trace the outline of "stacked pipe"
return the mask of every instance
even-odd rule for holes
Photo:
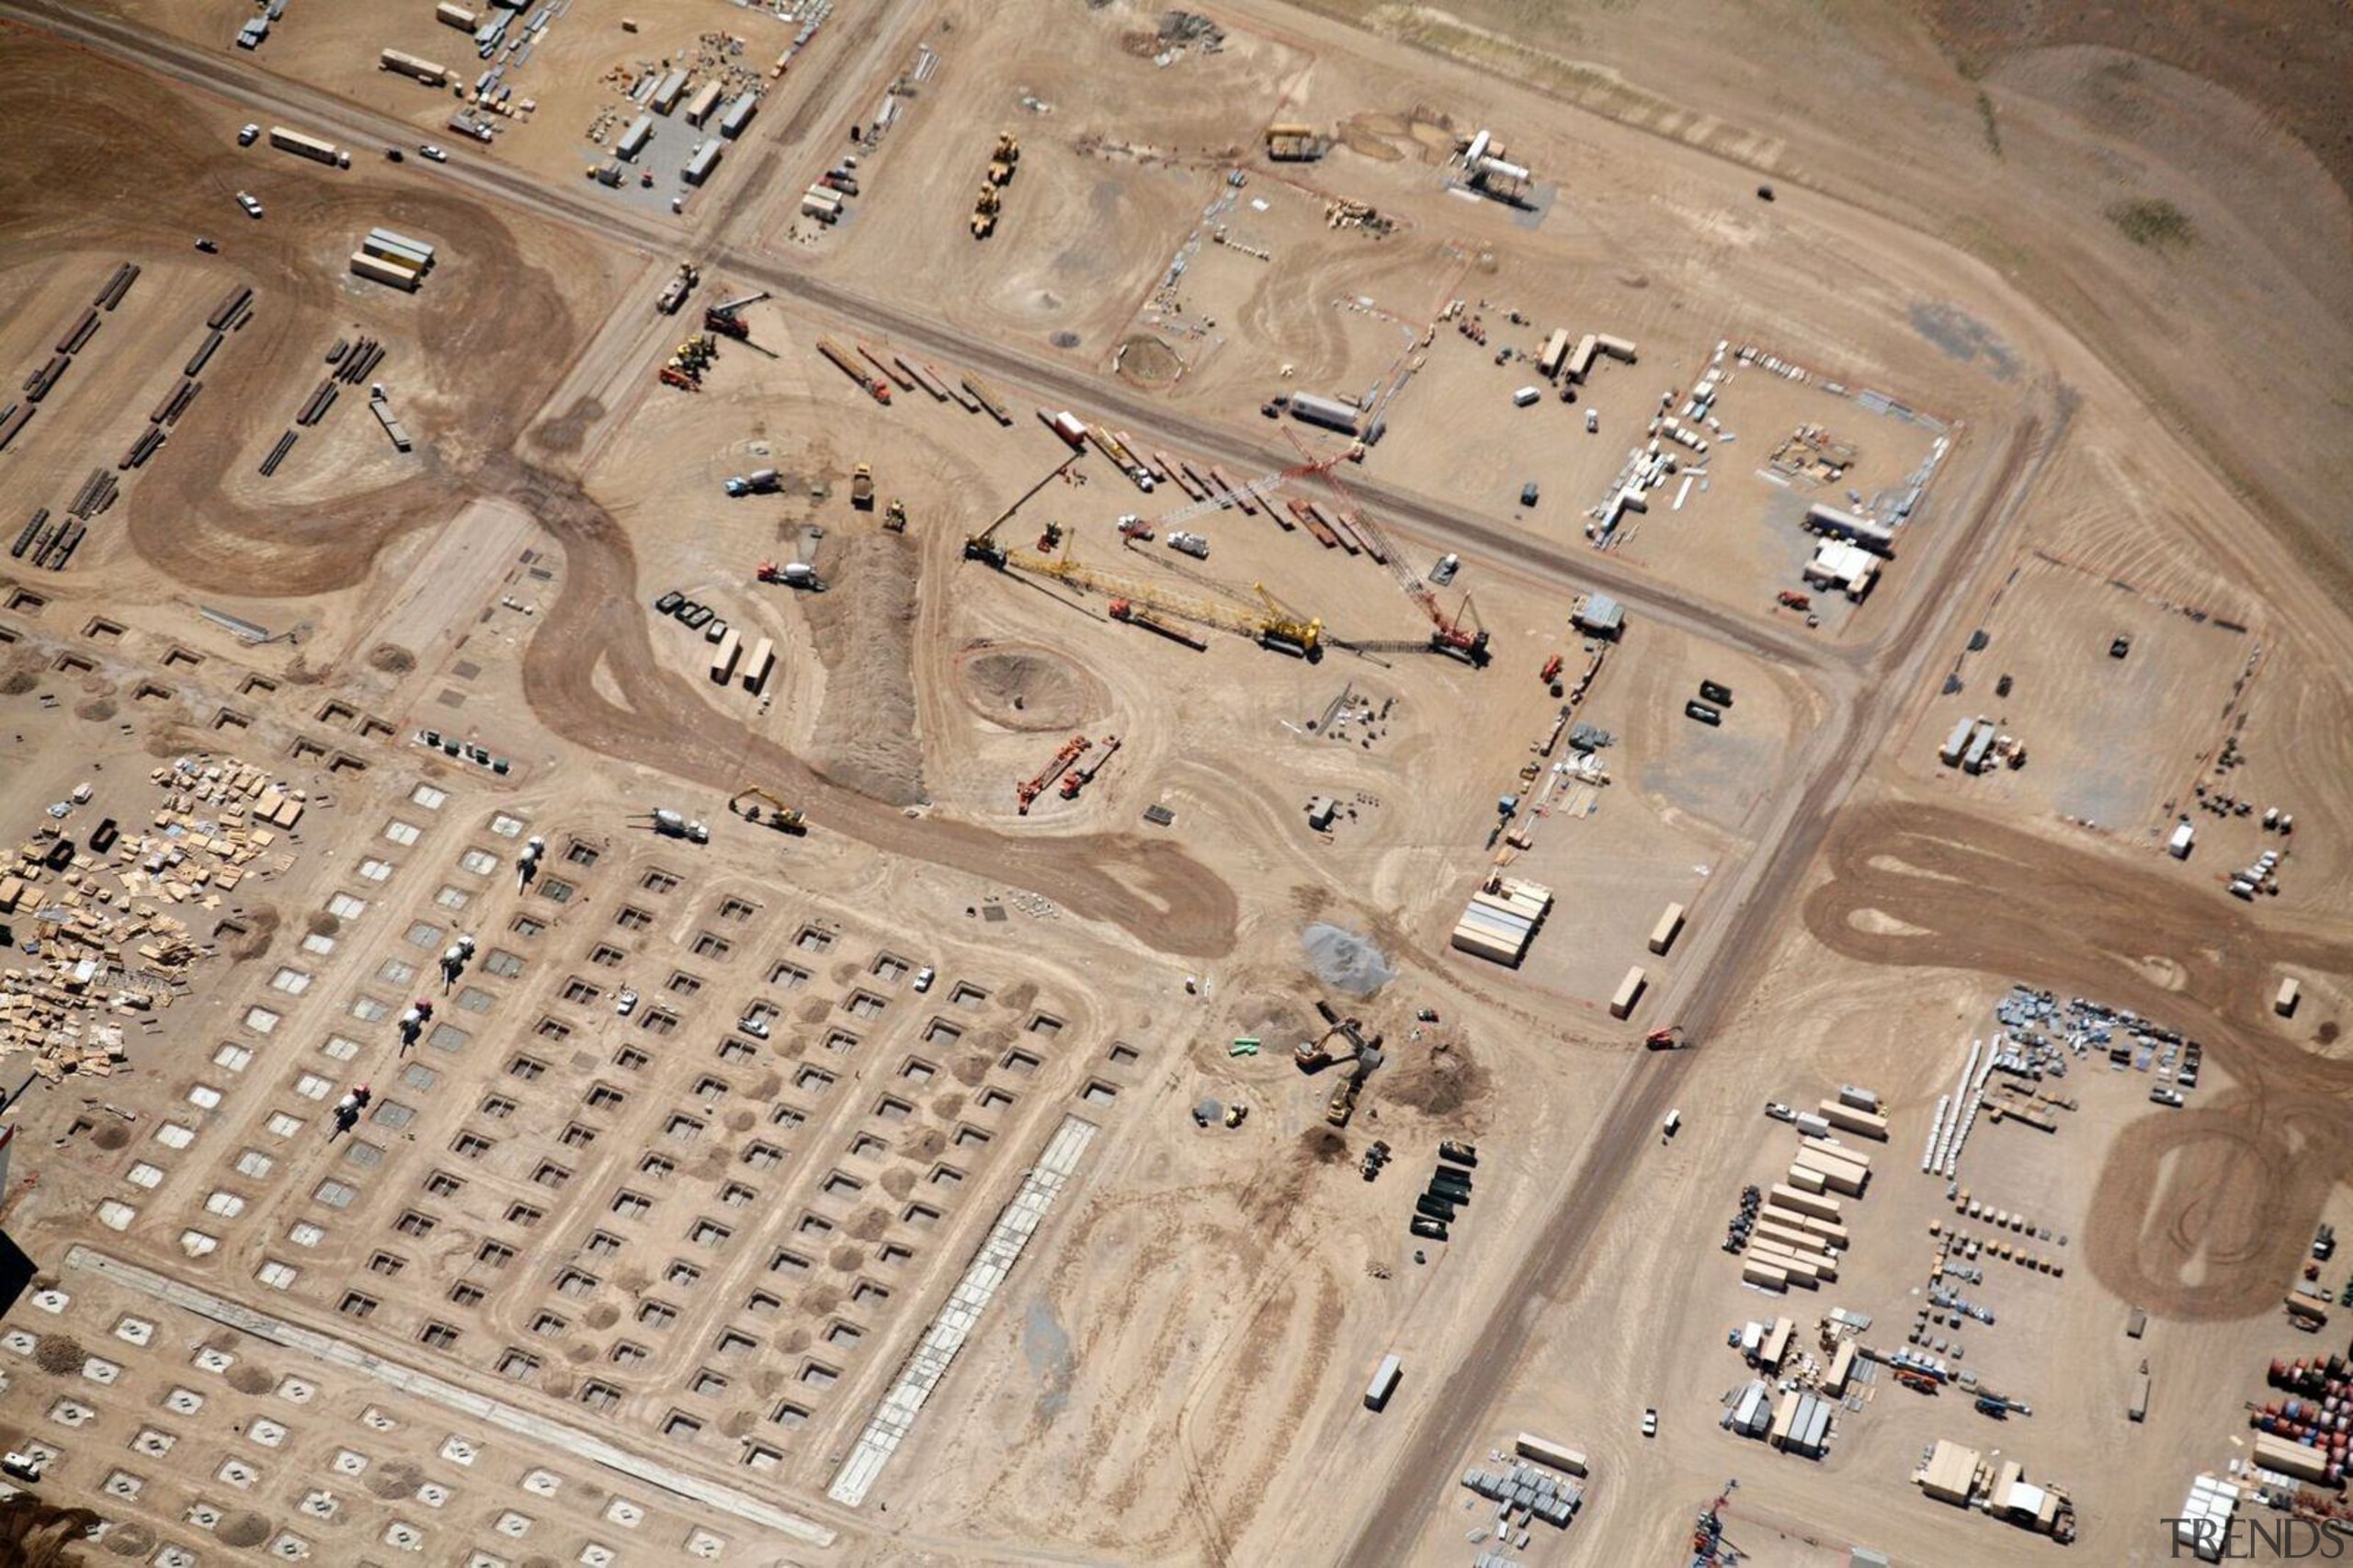
[[[334,379],[348,384],[358,384],[372,373],[384,358],[384,349],[378,340],[362,337],[343,358]]]
[[[141,267],[132,263],[122,263],[93,302],[105,311],[110,312],[119,304],[141,272]]]
[[[225,333],[218,328],[211,331],[184,368],[184,375],[192,379],[203,369],[206,364],[225,340]]]
[[[296,423],[300,426],[313,426],[332,405],[338,394],[335,380],[329,379],[321,382],[298,414]]]
[[[272,476],[296,442],[297,433],[290,429],[282,435],[260,466],[259,472],[266,477]]]
[[[240,285],[231,289],[206,319],[205,325],[213,332],[221,332],[226,329],[230,322],[243,312],[253,298],[253,290],[248,287]]]
[[[160,426],[151,425],[134,441],[116,466],[119,470],[126,471],[142,466],[161,446],[167,435]]]
[[[118,494],[117,483],[112,473],[103,468],[94,469],[67,508],[69,515],[85,518],[94,516],[109,506]]]
[[[69,524],[51,545],[37,554],[34,565],[47,570],[63,571],[85,537],[87,525],[76,519]]]
[[[200,381],[183,377],[151,413],[149,418],[151,425],[163,426],[176,423],[202,385]]]
[[[51,515],[48,509],[42,508],[35,512],[16,539],[10,551],[12,558],[23,558],[40,534]]]
[[[0,450],[4,450],[29,421],[35,411],[29,403],[11,404],[6,414],[0,414]]]

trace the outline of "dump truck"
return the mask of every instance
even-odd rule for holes
[[[851,483],[851,500],[856,510],[871,511],[874,505],[874,485],[870,464],[859,463],[854,469]]]
[[[676,314],[699,281],[699,271],[691,262],[682,260],[657,299],[657,311],[664,315]]]
[[[780,475],[775,468],[766,468],[754,471],[751,474],[732,477],[722,482],[723,492],[729,496],[740,498],[750,494],[773,493],[780,489]]]

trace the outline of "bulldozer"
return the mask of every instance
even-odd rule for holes
[[[730,812],[750,822],[789,834],[800,835],[806,832],[805,815],[800,809],[788,806],[778,796],[760,787],[747,786],[737,792],[730,801]]]
[[[882,525],[886,530],[903,534],[906,529],[908,521],[905,508],[902,500],[893,496],[888,503],[885,508]]]
[[[1020,150],[1017,139],[1011,131],[1001,131],[998,135],[993,156],[995,161],[1010,165],[1018,162]]]
[[[972,233],[976,240],[985,240],[993,234],[995,224],[995,215],[994,211],[976,209],[970,220]]]

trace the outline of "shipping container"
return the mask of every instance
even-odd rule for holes
[[[2275,995],[2274,1011],[2276,1015],[2284,1017],[2292,1017],[2297,1009],[2300,998],[2300,982],[2292,976],[2282,980]]]
[[[742,642],[740,631],[731,627],[713,653],[710,668],[710,678],[714,684],[727,685],[733,677],[741,651]]]
[[[443,0],[436,8],[436,18],[444,24],[470,33],[474,32],[479,19],[473,11],[450,0]]]
[[[1642,967],[1636,966],[1630,969],[1614,994],[1609,1010],[1612,1017],[1623,1020],[1630,1017],[1647,983],[1647,977]]]
[[[350,256],[349,268],[353,275],[395,288],[406,292],[415,292],[420,279],[415,272],[389,260],[369,255],[363,251],[355,253]]]
[[[756,695],[762,694],[773,670],[775,660],[773,638],[763,636],[754,647],[744,666],[743,684],[745,689]]]
[[[1571,352],[1563,368],[1572,381],[1583,381],[1588,375],[1598,340],[1594,335],[1588,334],[1580,338],[1576,346]],[[1592,427],[1592,415],[1588,414],[1588,428]]]
[[[1825,1099],[1820,1103],[1820,1114],[1841,1131],[1882,1142],[1889,1138],[1889,1124],[1886,1118],[1836,1100]]]
[[[1593,338],[1596,348],[1602,353],[1629,364],[1637,362],[1636,346],[1632,340],[1604,335]]]
[[[1662,956],[1667,953],[1683,926],[1685,917],[1685,906],[1678,903],[1668,905],[1654,926],[1648,942],[1649,951]]]
[[[1778,1183],[1768,1191],[1768,1199],[1794,1211],[1833,1221],[1840,1220],[1844,1208],[1836,1199],[1801,1191]]]
[[[1402,1375],[1402,1361],[1399,1356],[1392,1353],[1383,1358],[1374,1372],[1364,1397],[1365,1408],[1377,1412],[1383,1409],[1398,1385]]]
[[[1785,1270],[1754,1258],[1744,1261],[1743,1278],[1745,1283],[1776,1290],[1786,1290],[1788,1276]]]
[[[380,68],[405,75],[429,86],[439,87],[447,83],[449,74],[443,66],[397,50],[388,48],[381,51],[380,56]]]
[[[1965,716],[1957,721],[1954,728],[1939,753],[1940,759],[1949,767],[1958,767],[1965,754],[1971,733],[1977,721]]]
[[[1522,1432],[1518,1435],[1515,1449],[1518,1455],[1572,1475],[1582,1476],[1587,1474],[1587,1461],[1582,1453],[1529,1433]]]

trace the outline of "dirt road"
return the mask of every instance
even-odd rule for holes
[[[1042,892],[1075,915],[1116,925],[1161,950],[1190,957],[1218,956],[1231,948],[1240,910],[1233,890],[1174,843],[1122,836],[1015,838],[945,820],[911,820],[901,810],[837,785],[800,759],[710,710],[690,684],[659,666],[648,636],[633,551],[622,528],[571,480],[504,458],[478,476],[483,486],[520,503],[556,538],[565,553],[563,592],[547,610],[524,656],[525,693],[535,713],[567,739],[605,755],[638,759],[728,795],[750,780],[778,790],[803,806],[816,830],[845,834],[881,849]],[[623,699],[617,702],[597,688],[600,667]]]
[[[1771,950],[1773,931],[1852,789],[1972,596],[1965,582],[1943,594],[1922,594],[1880,645],[1897,651],[1824,733],[1827,752],[1796,765],[1805,781],[1744,873],[1748,881],[1719,909],[1711,961],[1685,966],[1695,977],[1658,1015],[1681,1023],[1700,1051],[1634,1054],[1520,1266],[1499,1292],[1500,1311],[1480,1340],[1441,1374],[1446,1399],[1425,1405],[1377,1508],[1366,1517],[1339,1561],[1361,1568],[1392,1562],[1396,1542],[1412,1540],[1521,1359],[1543,1310],[1576,1290],[1591,1246],[1643,1149],[1701,1059],[1705,1040],[1750,987],[1752,965]],[[2006,558],[2002,550],[2066,428],[2064,404],[2056,403],[2021,435],[1971,511],[1953,531],[1950,559],[1974,578]]]
[[[2353,1065],[2308,1055],[2271,1035],[2268,1026],[2275,964],[2337,974],[2353,971],[2353,935],[2325,937],[2275,928],[2211,890],[2188,895],[2163,875],[2095,853],[2055,853],[2048,839],[1933,805],[1902,801],[1851,812],[1828,848],[1832,879],[1806,897],[1802,915],[1814,938],[1845,956],[1877,967],[1963,969],[2128,1007],[2200,1040],[2234,1087],[2188,1111],[2157,1111],[2119,1143],[2095,1194],[2086,1236],[2088,1265],[2110,1291],[2170,1319],[2208,1320],[2251,1316],[2274,1303],[2353,1148],[2344,1109],[2353,1099]],[[1855,918],[1871,910],[1910,929],[1862,929]],[[2151,978],[2150,960],[2166,960],[2177,985]]]

